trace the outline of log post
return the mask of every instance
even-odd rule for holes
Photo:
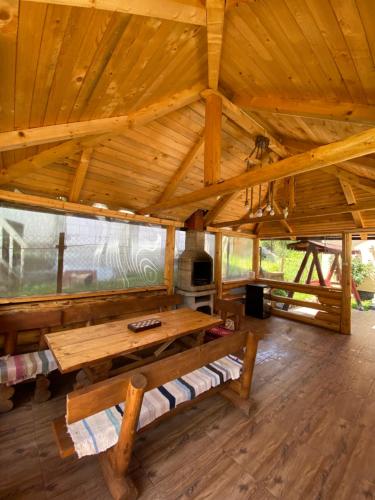
[[[165,255],[164,278],[164,282],[167,287],[167,293],[172,296],[174,289],[174,262],[175,240],[175,227],[171,226],[168,226],[167,229],[166,244]]]
[[[253,271],[255,274],[255,279],[258,279],[260,274],[260,239],[256,237],[253,241],[253,254],[252,265]]]
[[[205,137],[204,160],[204,183],[206,186],[217,183],[221,177],[221,132],[222,110],[222,100],[220,96],[216,94],[211,94],[206,98],[205,119]]]
[[[247,336],[246,348],[243,360],[243,370],[240,381],[240,397],[245,399],[249,398],[251,388],[253,372],[256,358],[258,341],[258,336],[250,331]]]
[[[136,374],[129,381],[126,397],[124,418],[123,418],[118,441],[113,450],[113,463],[115,475],[124,476],[126,473],[130,462],[133,445],[135,438],[137,426],[142,404],[144,392],[147,384],[147,380],[145,376],[141,374]]]
[[[221,299],[223,294],[222,275],[222,233],[215,233],[215,260],[214,264],[215,270],[215,279],[216,293],[218,298]]]
[[[351,282],[352,278],[351,263],[352,241],[352,235],[349,233],[343,233],[342,238],[342,274],[341,280],[342,288],[341,311],[340,333],[345,334],[351,334]]]

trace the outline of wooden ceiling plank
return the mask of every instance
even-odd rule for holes
[[[189,24],[202,25],[206,25],[206,11],[203,5],[194,0],[164,0],[161,2],[158,0],[43,0],[43,3],[65,5],[74,7],[78,7],[111,11],[116,12],[165,19]],[[40,2],[40,0],[24,0],[28,2]]]
[[[240,95],[235,95],[232,100],[236,105],[247,110],[257,112],[268,112],[276,114],[287,115],[291,116],[315,118],[338,121],[343,121],[374,125],[375,123],[375,105],[347,102],[338,102],[323,100],[298,100],[275,97],[250,96],[244,94]]]
[[[196,160],[199,154],[201,153],[204,142],[204,136],[203,131],[199,137],[190,150],[182,163],[172,177],[159,199],[159,201],[167,200],[173,195],[180,185],[186,176],[189,170]]]
[[[220,94],[222,99],[223,107],[223,113],[249,134],[253,135],[258,133],[270,139],[270,149],[282,157],[288,156],[288,153],[285,147],[274,137],[267,131],[263,125],[259,123],[256,119],[250,116],[224,96],[225,95]],[[206,98],[214,92],[209,89],[202,92],[202,96]]]
[[[222,98],[217,94],[214,93],[207,96],[206,100],[205,117],[205,137],[204,160],[204,182],[205,186],[217,183],[221,178],[221,152],[222,120]]]
[[[0,127],[3,130],[10,130],[14,128],[15,105],[15,86],[16,64],[16,56],[19,6],[18,0],[4,0],[1,5],[2,15],[2,19],[0,23],[0,72],[2,80],[1,85]]]
[[[210,89],[217,90],[219,82],[219,75],[221,59],[223,36],[224,19],[225,9],[225,0],[206,0],[207,22],[207,40],[208,62],[208,86]]]
[[[85,148],[94,146],[111,139],[113,134],[127,128],[132,128],[141,126],[170,112],[185,106],[198,99],[201,86],[199,85],[185,91],[181,92],[134,112],[130,113],[125,117],[121,117],[120,121],[114,122],[108,127],[108,122],[106,122],[106,134],[101,127],[98,135],[98,122],[91,127],[86,123],[85,133],[97,134],[86,137],[81,140],[75,139],[68,141],[9,166],[5,170],[1,172],[0,180],[0,184],[6,184],[19,177],[26,175],[55,161],[78,152]],[[50,127],[42,127],[40,130],[39,139],[45,142],[52,136],[45,131]],[[80,130],[82,134],[79,124],[75,124],[75,130]],[[74,134],[70,128],[71,136]],[[100,121],[100,128],[103,124]]]
[[[74,177],[69,197],[69,202],[78,202],[79,198],[86,176],[89,164],[93,150],[93,148],[88,148],[83,150],[81,156],[79,164],[77,167]]]
[[[219,183],[182,196],[176,197],[172,200],[165,201],[142,209],[140,213],[153,213],[218,196],[231,193],[249,187],[274,180],[283,178],[326,167],[335,163],[370,154],[375,152],[375,129],[369,129],[369,130],[330,144],[322,146],[300,154],[290,157],[269,165],[265,168],[259,169],[254,169]]]

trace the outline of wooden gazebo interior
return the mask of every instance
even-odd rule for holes
[[[375,384],[375,345],[370,327],[356,314],[352,325],[351,294],[352,238],[375,238],[375,3],[370,0],[2,0],[0,4],[0,206],[126,222],[166,228],[163,284],[126,289],[0,298],[0,336],[3,355],[12,356],[45,347],[44,334],[122,319],[180,305],[175,294],[175,247],[177,230],[202,230],[215,236],[214,283],[217,298],[234,306],[223,314],[239,313],[245,284],[267,285],[272,316],[268,320],[241,319],[251,335],[222,340],[221,356],[246,347],[244,365],[251,377],[226,387],[227,395],[242,411],[249,394],[258,338],[259,347],[250,402],[257,403],[246,418],[217,396],[196,405],[202,408],[201,418],[191,409],[145,434],[146,452],[137,445],[131,462],[132,440],[121,468],[116,460],[116,471],[139,470],[133,474],[142,498],[218,497],[223,498],[371,498],[375,495],[374,446],[369,437]],[[55,410],[64,412],[68,380],[58,382],[59,395],[39,407],[27,398],[27,384],[21,384],[19,403],[9,414],[0,415],[5,427],[6,448],[0,462],[5,469],[9,459],[18,460],[11,448],[12,413],[17,414],[15,438],[22,460],[0,487],[0,497],[31,498],[34,493],[52,499],[55,480],[41,454],[37,477],[26,473],[25,488],[19,486],[24,468],[34,466],[23,452],[27,418],[40,418],[47,437],[34,428],[34,452],[57,457],[49,425]],[[322,237],[339,239],[341,288],[281,281],[261,276],[260,255],[261,240],[282,239],[304,242]],[[75,474],[69,479],[69,466],[57,473],[58,498],[106,498],[108,492],[96,476],[96,461],[68,458]],[[251,274],[243,278],[228,281],[222,274],[223,237],[252,240]],[[173,450],[184,437],[177,421],[187,428],[190,449],[175,454],[182,472],[187,462],[196,460],[192,485],[172,464],[168,452],[157,449],[157,437]],[[135,498],[135,492],[102,464],[113,498]],[[202,448],[213,446],[216,454],[205,458],[215,465],[219,479],[202,479],[208,469],[193,449],[195,439]],[[11,410],[13,390],[0,383],[0,410]],[[253,155],[258,136],[267,140],[267,150],[260,158]],[[126,394],[129,401],[146,388],[140,379]],[[87,486],[74,495],[80,470],[84,470]],[[305,384],[319,410],[309,410],[312,401],[304,397]],[[295,298],[295,291],[315,297],[312,302]],[[271,421],[279,410],[280,437]],[[275,387],[291,399],[289,411]],[[47,387],[37,380],[37,392],[45,394]],[[319,445],[333,435],[331,445],[324,444],[321,458]],[[141,366],[140,358],[133,355],[134,369]],[[184,355],[172,345],[169,355]],[[304,306],[313,310],[313,315],[303,314]],[[194,348],[209,352],[209,344]],[[84,316],[81,307],[97,317]],[[168,366],[168,349],[162,354]],[[283,289],[284,297],[273,293]],[[204,354],[209,363],[213,355]]]

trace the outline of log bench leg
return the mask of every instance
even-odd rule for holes
[[[50,399],[51,395],[51,393],[49,389],[50,383],[50,382],[47,376],[42,374],[38,374],[36,378],[36,382],[34,396],[34,401],[38,403],[41,403],[46,401]]]
[[[141,373],[133,376],[129,382],[126,397],[126,411],[123,417],[117,444],[112,448],[106,452],[101,454],[99,458],[104,478],[111,494],[115,500],[135,500],[138,496],[137,489],[127,474],[135,438],[137,425],[142,404],[144,392],[147,385],[147,380]]]
[[[15,390],[13,386],[7,386],[4,384],[0,384],[0,413],[4,413],[10,411],[13,407],[13,402],[11,399],[14,394]]]
[[[138,492],[133,482],[129,476],[122,476],[116,474],[111,460],[109,452],[104,452],[99,455],[99,460],[101,467],[103,476],[106,482],[108,488],[114,500],[135,500],[138,496]]]

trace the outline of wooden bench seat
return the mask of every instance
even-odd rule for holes
[[[110,439],[106,443],[107,451],[100,453],[103,443],[92,446],[93,439],[86,450],[85,445],[77,450],[79,455],[98,453],[107,484],[114,498],[136,498],[136,491],[130,479],[126,476],[136,433],[144,430],[203,398],[219,392],[243,409],[249,409],[250,404],[248,399],[257,349],[258,338],[252,333],[244,332],[237,332],[224,338],[219,339],[120,375],[68,394],[66,416],[56,420],[53,425],[61,456],[66,457],[73,453],[74,447],[65,425],[65,420],[73,436],[77,425],[78,430],[86,428],[88,435],[93,431],[92,424],[99,415],[99,421],[103,423],[103,418],[111,421]],[[198,387],[195,399],[190,388],[186,390],[184,398],[181,384],[187,381],[194,385],[190,377],[195,378]],[[149,399],[161,403],[162,408],[159,414],[149,414]],[[230,355],[246,347],[241,371],[241,361]],[[214,371],[220,367],[223,372],[222,377]],[[125,411],[120,414],[125,400]],[[176,400],[171,401],[171,393]],[[200,382],[200,376],[206,380]],[[230,380],[239,376],[239,380]],[[166,388],[169,394],[163,394]],[[215,369],[207,368],[207,364]]]

